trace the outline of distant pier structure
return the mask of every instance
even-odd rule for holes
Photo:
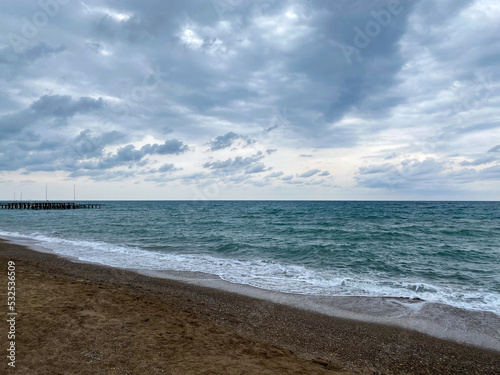
[[[19,201],[17,202],[0,202],[0,209],[18,209],[45,210],[49,210],[84,209],[100,209],[102,205],[94,203],[87,203],[65,202],[23,202]]]

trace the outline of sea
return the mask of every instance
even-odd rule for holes
[[[500,347],[500,276],[500,202],[291,201],[101,201],[102,209],[58,210],[0,210],[0,237],[41,247],[57,254],[79,261],[135,270],[142,273],[203,274],[230,284],[281,295],[302,296],[318,301],[330,298],[346,301],[353,297],[361,297],[365,300],[394,301],[406,301],[407,307],[429,304],[453,311],[476,312],[477,321],[484,321],[486,315],[497,332],[492,345]],[[480,329],[486,333],[493,327],[487,326]]]

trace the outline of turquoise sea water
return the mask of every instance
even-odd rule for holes
[[[303,294],[337,296],[389,296],[417,298],[468,309],[490,311],[500,315],[500,202],[355,202],[227,201],[148,201],[144,202],[104,202],[101,210],[34,211],[22,210],[0,210],[0,236],[31,238],[57,253],[111,266],[149,270],[200,271],[217,275],[228,281],[273,290]]]

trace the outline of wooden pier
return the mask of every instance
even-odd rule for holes
[[[102,205],[101,204],[89,203],[62,202],[61,202],[0,202],[0,209],[20,209],[43,210],[50,210],[57,209],[61,210],[70,209],[100,209]]]

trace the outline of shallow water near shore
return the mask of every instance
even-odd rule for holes
[[[40,211],[2,210],[0,221],[0,236],[30,240],[60,255],[82,261],[148,272],[172,271],[201,272],[217,276],[208,283],[229,282],[279,294],[285,293],[310,305],[319,304],[316,309],[321,309],[334,299],[343,306],[335,312],[365,319],[379,315],[406,325],[426,315],[439,322],[449,320],[440,336],[460,335],[456,326],[469,327],[461,331],[480,332],[497,331],[500,312],[500,202],[211,202],[163,202],[104,202],[101,210]],[[439,331],[438,327],[432,327],[432,320],[426,319],[427,331]],[[456,318],[458,309],[468,310],[462,320]],[[488,343],[488,337],[478,338],[479,342]],[[369,312],[375,306],[383,310]]]

